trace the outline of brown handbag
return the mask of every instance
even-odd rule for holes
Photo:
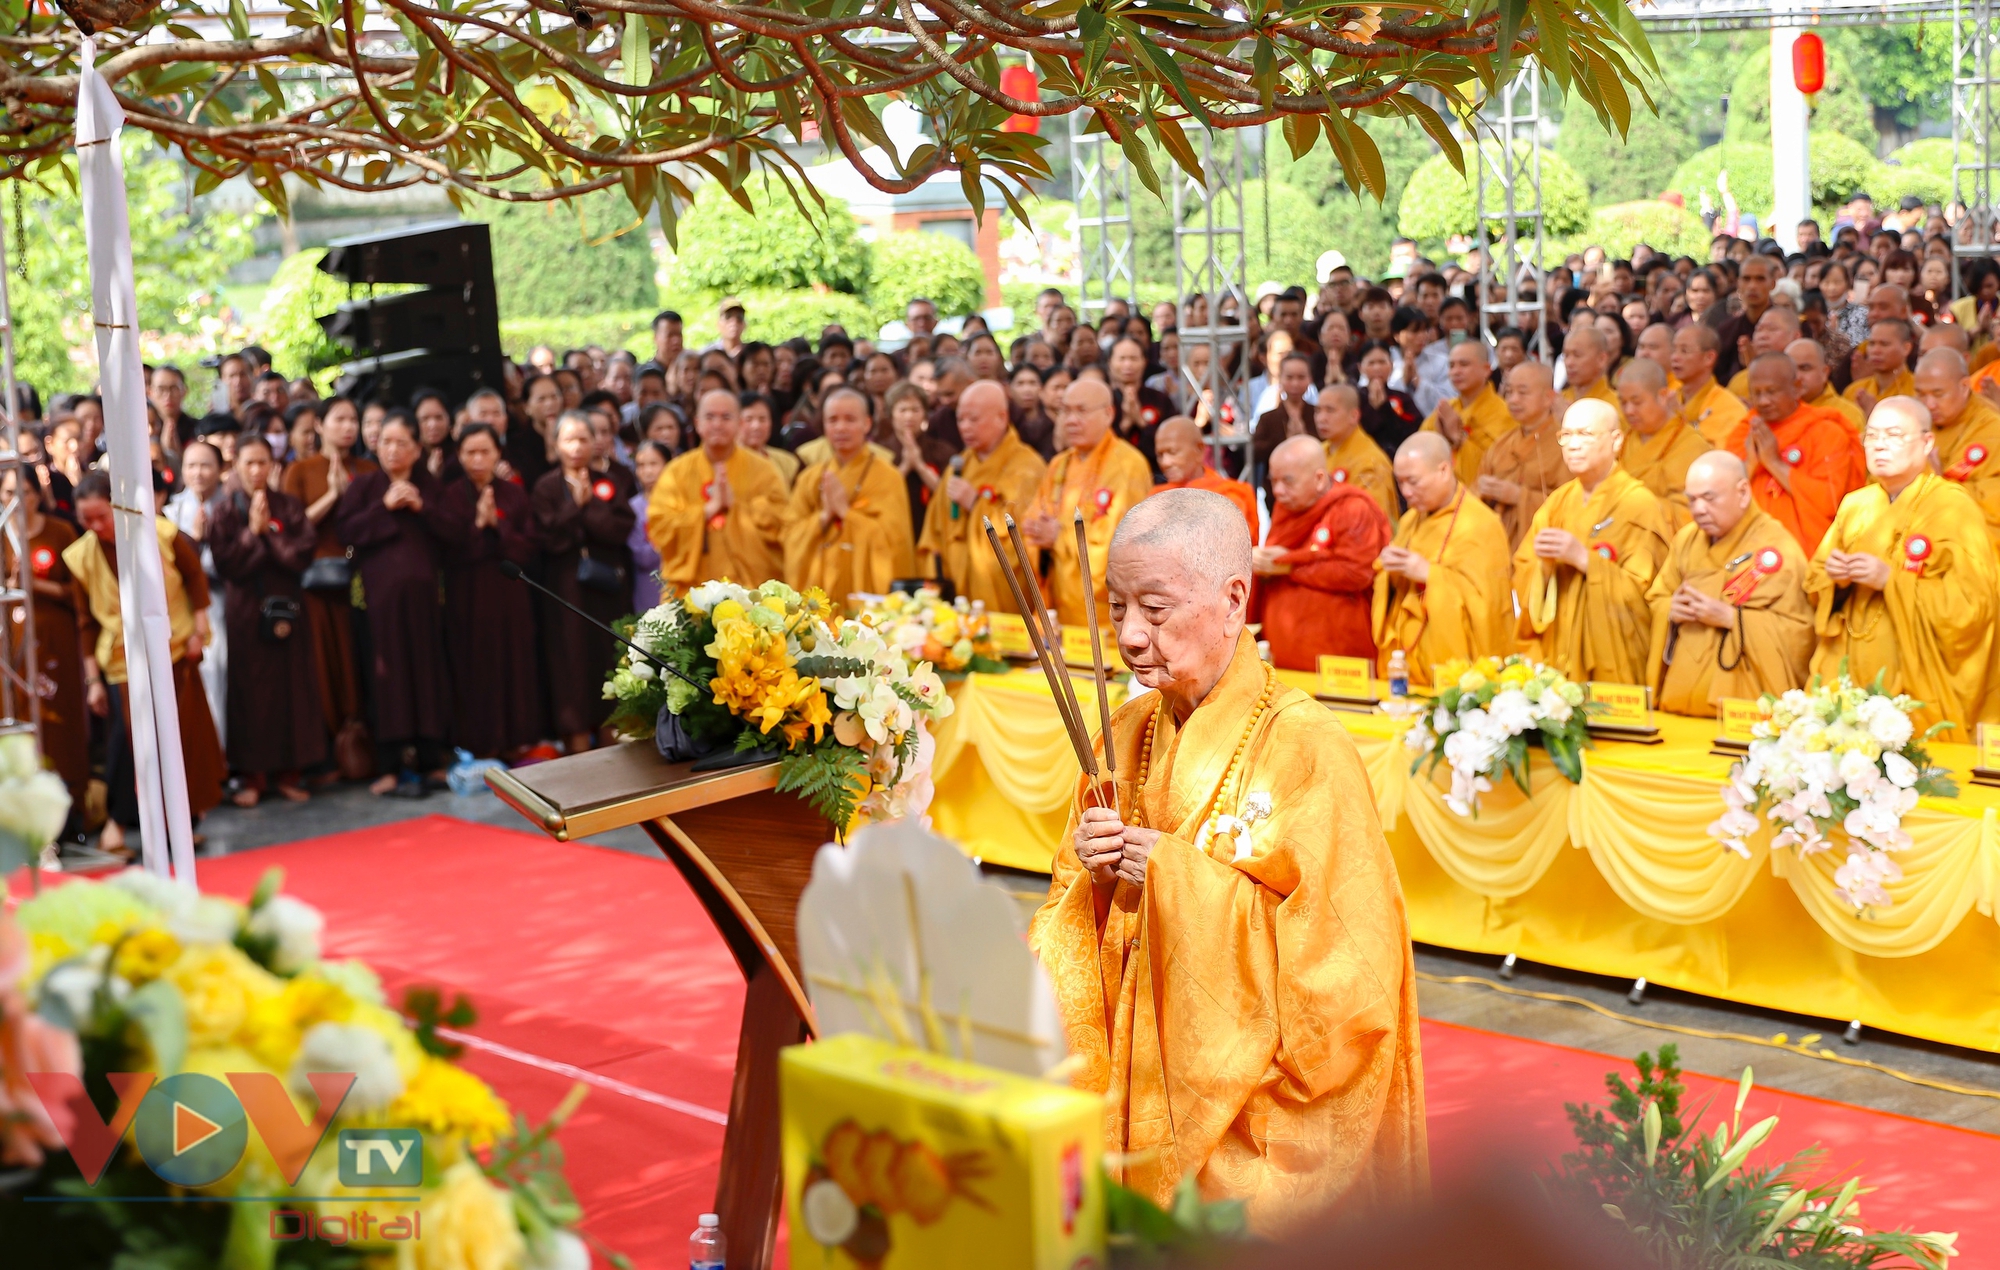
[[[342,726],[334,737],[334,760],[340,776],[343,780],[354,782],[372,780],[376,774],[376,757],[372,738],[366,725],[361,719],[354,719]]]

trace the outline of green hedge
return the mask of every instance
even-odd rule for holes
[[[645,224],[634,224],[632,210],[622,194],[600,192],[560,203],[500,205],[489,221],[501,314],[522,317],[559,316],[610,313],[645,307],[657,298],[656,264]]]
[[[860,238],[857,222],[842,199],[829,199],[808,221],[788,193],[774,180],[748,187],[755,215],[748,214],[714,181],[701,186],[692,209],[679,222],[676,258],[670,267],[668,290],[676,294],[735,293],[820,287],[855,296],[866,292],[870,274],[869,245]]]
[[[1598,244],[1613,258],[1629,258],[1633,247],[1642,242],[1669,255],[1688,255],[1699,261],[1706,261],[1710,234],[1698,215],[1681,207],[1658,200],[1641,200],[1594,209],[1590,226],[1580,234],[1558,241],[1549,253],[1553,260]]]
[[[1441,152],[1418,167],[1402,195],[1398,224],[1403,234],[1427,245],[1442,243],[1446,238],[1473,232],[1477,213],[1473,178],[1460,174]],[[1590,224],[1591,204],[1587,185],[1571,166],[1550,150],[1540,154],[1542,207],[1545,233],[1552,238],[1579,233]],[[1497,162],[1497,143],[1488,142],[1485,147]],[[1527,142],[1518,142],[1515,150],[1526,159]],[[1469,153],[1465,156],[1469,171],[1477,158]],[[1498,222],[1489,221],[1489,231],[1499,233]]]
[[[1723,161],[1727,158],[1730,186],[1741,210],[1766,218],[1774,201],[1771,152],[1768,144],[1731,142],[1707,148],[1693,155],[1675,171],[1668,186],[1682,194],[1691,210],[1699,210],[1704,189],[1718,212],[1723,204],[1715,183]],[[1814,132],[1810,136],[1810,170],[1813,206],[1824,209],[1837,206],[1856,188],[1872,191],[1885,170],[1862,145],[1836,132]]]
[[[871,246],[872,265],[868,287],[873,329],[904,316],[909,299],[926,296],[934,302],[941,317],[963,316],[985,308],[985,277],[979,257],[962,242],[945,234],[920,230],[913,232],[899,232],[877,238]]]
[[[316,268],[326,251],[319,247],[295,253],[283,260],[268,286],[254,324],[260,343],[271,353],[274,365],[290,376],[309,375],[340,364],[350,355],[333,343],[315,319],[329,313],[348,298],[348,285]]]

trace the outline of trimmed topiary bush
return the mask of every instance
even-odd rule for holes
[[[896,232],[876,239],[871,245],[872,265],[868,288],[869,309],[875,329],[893,320],[900,320],[910,299],[924,295],[936,304],[940,317],[970,315],[985,308],[985,275],[978,257],[966,244],[944,233],[916,230]]]
[[[1435,244],[1455,235],[1472,234],[1477,213],[1473,178],[1459,173],[1444,154],[1437,154],[1417,168],[1402,196],[1398,224],[1403,234],[1422,243]],[[1551,238],[1575,234],[1589,226],[1591,210],[1589,188],[1573,168],[1554,153],[1545,149],[1540,154],[1544,231]],[[1498,160],[1497,143],[1486,143],[1488,152]],[[1500,222],[1488,221],[1489,232],[1499,234]],[[1528,143],[1519,142],[1516,150],[1525,157]],[[1469,172],[1475,156],[1465,155]]]
[[[679,294],[740,293],[747,290],[821,287],[850,295],[866,294],[870,271],[869,245],[860,238],[857,223],[843,200],[829,199],[807,219],[777,182],[755,182],[748,188],[756,214],[747,213],[714,181],[701,186],[693,208],[679,221],[677,256],[670,269],[669,291]]]
[[[326,249],[314,248],[295,253],[283,260],[268,286],[254,324],[259,343],[271,353],[274,365],[290,376],[309,375],[340,364],[349,354],[329,340],[315,318],[330,313],[349,297],[347,284],[317,269]]]
[[[1710,147],[1693,155],[1675,171],[1668,186],[1682,194],[1690,209],[1699,209],[1704,191],[1716,211],[1723,206],[1716,182],[1725,157],[1728,164],[1729,183],[1740,208],[1765,220],[1773,203],[1771,153],[1768,144],[1730,143]],[[1867,150],[1840,133],[1815,131],[1810,135],[1812,202],[1818,209],[1839,205],[1855,188],[1873,191],[1883,169]]]
[[[1636,104],[1624,139],[1605,128],[1581,101],[1572,101],[1565,112],[1555,152],[1587,181],[1592,198],[1601,204],[1617,205],[1639,200],[1651,200],[1664,189],[1665,177],[1701,147],[1698,138],[1672,100],[1662,100],[1658,116],[1641,103]]]
[[[499,206],[489,220],[499,303],[503,317],[558,317],[617,312],[645,307],[657,300],[656,264],[646,226],[634,223],[633,213],[622,195],[602,192],[552,204],[508,204]]]
[[[1826,51],[1826,87],[1811,100],[1811,126],[1813,137],[1835,132],[1852,140],[1872,157],[1880,137],[1874,122],[1874,109],[1845,55],[1829,41]],[[1771,134],[1770,109],[1771,54],[1767,41],[1751,51],[1739,69],[1730,90],[1730,104],[1725,141],[1769,146]]]
[[[1711,234],[1697,215],[1673,204],[1656,200],[1639,200],[1595,209],[1588,229],[1562,242],[1550,254],[1552,258],[1583,250],[1587,245],[1598,244],[1613,258],[1629,258],[1633,247],[1641,242],[1670,255],[1687,255],[1705,261]]]
[[[1883,205],[1892,206],[1904,196],[1915,195],[1929,202],[1944,203],[1952,197],[1952,141],[1947,137],[1921,139],[1893,151],[1880,167],[1878,176],[1879,188],[1874,183],[1869,186],[1871,194]]]

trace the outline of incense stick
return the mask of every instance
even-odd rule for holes
[[[1080,568],[1084,586],[1084,602],[1090,637],[1093,673],[1100,719],[1104,767],[1107,774],[1115,776],[1116,765],[1105,663],[1086,528],[1082,513],[1079,508],[1074,514],[1073,522]]]
[[[1000,565],[1009,589],[1023,617],[1030,641],[1050,688],[1066,731],[1081,767],[1095,779],[1096,767],[1094,755],[1081,733],[1079,720],[1071,715],[1069,703],[1060,685],[1063,677],[1059,677],[1047,650],[1036,615],[1037,607],[1030,604],[1024,589],[1024,578],[1019,575],[990,518],[982,517],[985,533]],[[1025,559],[1021,563],[1022,573],[1028,573]],[[1036,601],[1041,600],[1038,587],[1035,593]]]

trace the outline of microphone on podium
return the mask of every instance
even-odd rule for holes
[[[668,664],[623,636],[610,626],[577,606],[541,583],[529,577],[519,565],[512,561],[503,559],[498,564],[499,571],[507,578],[518,581],[544,594],[609,635],[647,663],[675,677],[704,693],[710,691],[706,685],[699,683],[676,667]]]

